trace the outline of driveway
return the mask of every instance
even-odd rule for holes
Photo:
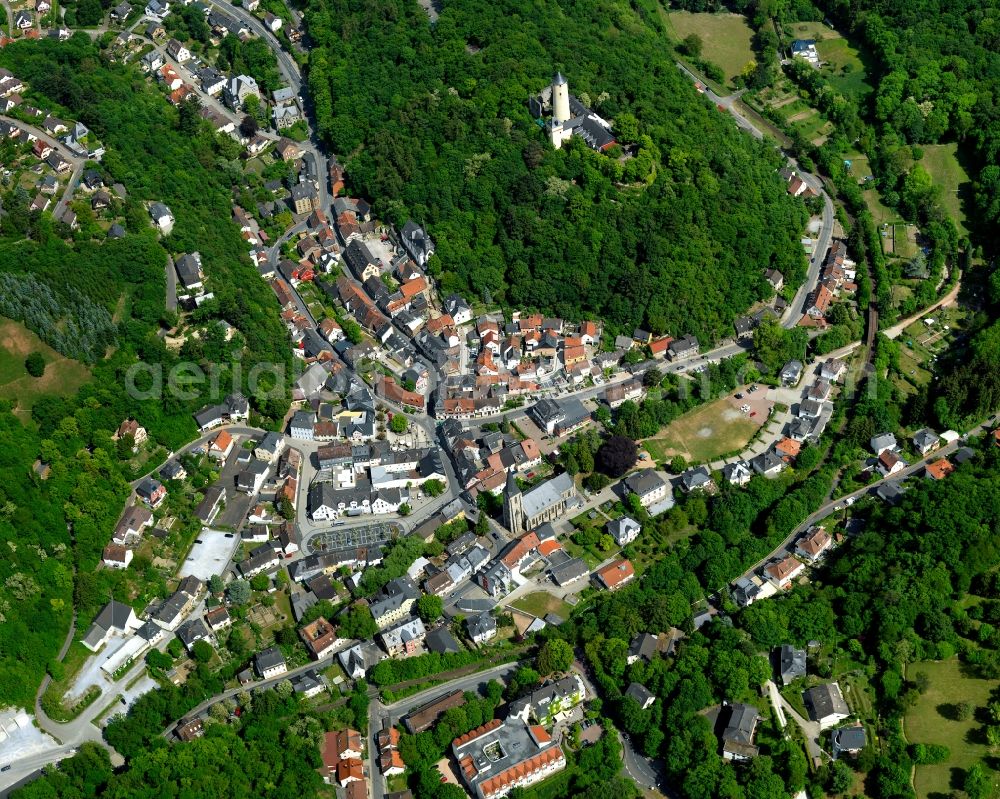
[[[770,680],[765,684],[771,697],[772,705],[777,697],[776,711],[779,705],[783,712],[789,717],[800,727],[806,740],[807,750],[811,759],[815,762],[821,757],[823,750],[819,742],[822,732],[819,723],[805,719],[781,696],[775,684]],[[779,717],[783,714],[779,710]]]

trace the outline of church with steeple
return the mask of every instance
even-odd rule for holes
[[[582,505],[571,475],[567,473],[561,474],[526,491],[522,492],[516,481],[514,474],[509,472],[503,495],[503,523],[515,536],[519,536],[538,527],[544,523],[556,520],[564,515],[571,509]]]
[[[611,124],[585,106],[574,96],[569,93],[568,80],[558,71],[550,84],[538,95],[530,99],[529,106],[532,115],[544,123],[553,146],[558,149],[571,137],[578,136],[591,148],[600,152],[606,151],[616,143],[612,131]]]

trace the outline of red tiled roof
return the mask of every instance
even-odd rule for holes
[[[772,564],[766,568],[767,573],[775,579],[779,581],[783,581],[789,578],[796,570],[802,566],[801,562],[792,556],[788,556],[778,563]]]
[[[486,799],[490,797],[504,793],[511,784],[540,770],[551,764],[557,763],[565,758],[559,746],[553,746],[525,760],[510,767],[479,784],[479,788]]]
[[[561,543],[555,539],[549,539],[538,545],[538,550],[541,555],[546,556],[557,550],[562,549]]]
[[[951,462],[944,458],[928,465],[926,468],[927,475],[936,480],[942,479],[949,475],[955,468]]]
[[[460,747],[469,742],[498,728],[503,722],[498,719],[493,719],[485,724],[465,734],[454,739],[453,746]]]
[[[608,589],[614,589],[635,576],[634,568],[630,561],[626,559],[620,559],[599,570],[596,574]]]

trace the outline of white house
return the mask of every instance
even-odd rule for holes
[[[612,521],[607,524],[608,531],[614,539],[618,546],[624,546],[634,541],[638,536],[641,531],[641,525],[635,520],[627,516]]]
[[[788,587],[804,570],[804,565],[793,556],[788,556],[781,560],[770,564],[764,570],[766,578],[770,583],[780,590]]]
[[[168,207],[162,203],[157,202],[150,205],[150,214],[154,223],[163,235],[169,235],[172,230],[175,221],[172,213]]]
[[[122,569],[127,568],[134,556],[134,552],[120,544],[110,543],[103,550],[102,562],[107,568]]]
[[[271,647],[257,654],[254,659],[255,668],[260,676],[265,680],[278,676],[287,672],[287,665],[281,651],[275,647]]]
[[[191,53],[181,42],[176,39],[171,39],[167,45],[167,53],[179,63],[183,63],[191,59]]]

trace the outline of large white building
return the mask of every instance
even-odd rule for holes
[[[562,74],[557,72],[551,84],[529,102],[532,115],[540,119],[550,112],[547,127],[550,140],[555,148],[559,149],[565,141],[574,136],[582,138],[591,149],[603,152],[613,146],[616,142],[609,123],[584,105],[574,96],[569,93],[568,82]]]

